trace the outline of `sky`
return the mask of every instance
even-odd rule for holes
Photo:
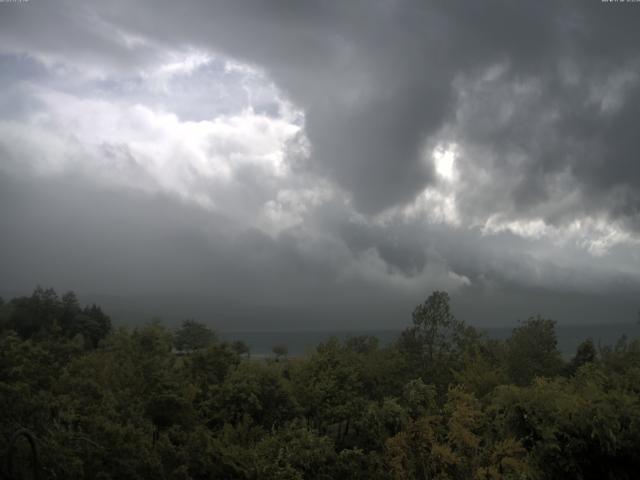
[[[565,324],[636,322],[640,311],[640,2],[562,1],[558,2],[352,0],[348,1],[123,1],[0,1],[0,292],[6,297],[29,292],[37,285],[75,291],[83,301],[99,301],[117,322],[161,316],[169,321],[192,317],[223,330],[401,329],[410,323],[412,309],[434,290],[449,291],[457,316],[476,326],[510,325],[538,314]]]

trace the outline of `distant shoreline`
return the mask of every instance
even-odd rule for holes
[[[332,337],[336,337],[341,340],[354,336],[365,335],[375,336],[379,341],[381,346],[390,344],[398,337],[402,329],[359,330],[352,329],[348,330],[330,330],[308,331],[303,330],[275,331],[219,331],[220,338],[227,341],[240,340],[246,343],[250,348],[252,357],[269,358],[274,356],[271,350],[274,345],[283,345],[288,348],[290,357],[299,357],[311,352],[316,346]],[[626,334],[629,339],[640,337],[640,324],[633,323],[619,324],[569,325],[555,325],[559,348],[565,358],[573,355],[578,345],[587,338],[591,338],[597,346],[614,345],[622,335]],[[500,339],[507,339],[518,325],[511,326],[478,328],[478,330],[487,334],[489,338]]]

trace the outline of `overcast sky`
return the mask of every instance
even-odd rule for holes
[[[77,292],[83,301],[98,300],[121,318],[158,314],[170,319],[193,316],[223,329],[405,328],[414,306],[435,290],[448,290],[460,317],[476,325],[510,324],[538,313],[563,323],[636,322],[640,301],[640,3],[531,1],[527,2],[354,0],[350,1],[75,1],[30,0],[0,3],[0,290],[4,296],[28,293],[38,284]]]

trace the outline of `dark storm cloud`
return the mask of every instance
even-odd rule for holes
[[[20,5],[3,5],[0,14],[0,28],[2,39],[1,50],[26,54],[35,54],[53,63],[73,58],[74,62],[106,68],[131,68],[157,60],[157,50],[143,43],[135,43],[135,37],[126,37],[120,29],[103,21],[88,3],[78,3],[67,0],[25,2]],[[130,48],[133,41],[137,48]]]
[[[634,125],[639,113],[638,51],[640,10],[632,5],[610,5],[599,2],[430,2],[191,2],[187,4],[165,1],[149,3],[98,2],[75,8],[65,2],[32,3],[24,8],[4,9],[4,43],[46,53],[68,52],[75,60],[136,66],[146,63],[160,47],[198,46],[223,52],[265,68],[280,87],[306,112],[306,131],[313,149],[313,167],[341,185],[353,198],[357,210],[369,213],[409,201],[434,179],[430,163],[425,162],[423,146],[437,140],[443,126],[453,126],[456,140],[491,148],[491,173],[499,176],[509,165],[512,154],[526,157],[519,166],[519,181],[507,181],[506,207],[525,212],[550,199],[549,186],[560,172],[568,171],[570,187],[583,194],[589,204],[635,223],[639,209],[636,135]],[[457,86],[462,77],[472,89],[487,68],[503,64],[507,71],[490,85],[492,99],[463,99]],[[503,101],[500,91],[511,92],[514,111],[505,123],[494,125]],[[617,95],[621,104],[603,112],[600,100]],[[108,31],[145,40],[127,46],[125,40],[109,38]],[[535,92],[508,91],[515,85],[532,84]],[[551,223],[561,214],[544,214]],[[626,80],[617,85],[614,78],[627,75]],[[474,157],[459,163],[482,162]],[[470,112],[465,103],[475,103]]]
[[[613,6],[595,2],[441,2],[224,2],[191,4],[188,8],[174,2],[164,2],[150,15],[144,3],[110,8],[105,17],[117,24],[168,44],[191,42],[223,51],[263,66],[305,112],[307,133],[313,148],[314,167],[335,180],[352,195],[357,209],[368,213],[406,202],[432,181],[433,173],[423,157],[422,147],[429,140],[435,140],[443,124],[459,125],[456,138],[490,147],[494,158],[491,173],[500,174],[513,151],[525,156],[517,183],[507,182],[508,198],[516,211],[527,211],[550,198],[548,183],[560,172],[569,170],[571,186],[617,216],[637,217],[637,146],[634,124],[639,114],[638,50],[640,10],[632,5]],[[478,107],[471,117],[456,118],[456,112],[465,112],[465,102],[456,86],[459,78],[468,78],[472,86],[487,69],[501,63],[508,70],[493,87],[494,101]],[[499,90],[532,82],[536,90],[520,101],[521,92],[515,91],[515,110],[505,124],[490,128],[501,105]],[[621,104],[603,112],[599,100],[618,95]],[[616,84],[614,76],[631,74],[622,85]],[[612,190],[622,192],[611,199]]]
[[[266,317],[246,323],[325,325],[329,317],[336,324],[398,325],[397,317],[435,288],[460,289],[459,302],[467,317],[487,322],[512,320],[524,305],[524,313],[556,314],[569,321],[593,321],[619,300],[626,320],[638,281],[640,259],[634,252],[640,227],[640,169],[637,128],[640,117],[640,6],[589,2],[243,1],[31,2],[0,5],[0,78],[11,90],[0,96],[2,127],[42,148],[15,147],[0,139],[0,193],[3,221],[1,288],[25,290],[37,283],[49,283],[88,292],[124,292],[141,297],[167,291],[164,307],[199,317],[214,310],[237,327],[238,318]],[[141,155],[130,145],[150,131],[161,127],[124,122],[133,110],[151,117],[151,108],[176,115],[176,122],[199,122],[249,109],[274,120],[282,114],[281,94],[304,113],[304,128],[288,141],[285,161],[292,174],[270,176],[263,164],[237,162],[240,141],[215,131],[203,156],[227,158],[230,172],[226,181],[212,180],[196,168],[199,158],[177,147],[161,158]],[[99,157],[102,170],[77,162],[76,177],[45,178],[21,173],[21,157],[46,157],[53,137],[67,138],[64,121],[56,125],[51,104],[93,112],[133,131],[122,139],[106,139],[95,149],[73,154]],[[217,57],[149,88],[149,72],[167,63],[167,55],[194,51],[227,57],[263,70],[265,75],[237,72]],[[442,180],[430,157],[434,146],[455,146],[455,180]],[[456,206],[445,220],[434,220],[434,202],[420,208],[425,189],[433,189]],[[55,124],[54,134],[17,134],[15,120],[34,119],[34,130]],[[609,295],[609,303],[590,300],[592,318],[577,318],[580,307],[594,291]],[[272,232],[261,223],[265,205],[281,224]],[[212,201],[217,208],[206,210],[189,202],[193,193]],[[172,169],[154,177],[148,170],[164,160]],[[103,180],[106,175],[124,177],[113,185]],[[51,100],[49,89],[70,95]],[[72,132],[73,141],[83,146],[81,133]],[[586,229],[585,238],[576,239],[575,229]],[[94,102],[85,106],[84,93]]]
[[[577,73],[562,72],[562,65],[556,65],[554,71],[523,79],[508,64],[498,77],[471,88],[453,128],[458,134],[457,140],[468,148],[460,164],[468,167],[470,176],[479,168],[491,173],[494,183],[502,187],[499,191],[469,189],[462,194],[463,209],[481,215],[487,211],[504,211],[515,217],[543,218],[549,224],[562,225],[583,214],[605,214],[624,221],[628,227],[637,226],[639,201],[638,140],[634,126],[640,116],[640,78],[637,73],[638,59],[632,59],[621,67],[612,63],[609,67],[582,65]],[[576,198],[572,203],[565,203],[571,194]],[[577,78],[561,78],[568,75],[577,75]],[[469,186],[473,187],[473,178],[469,178]]]

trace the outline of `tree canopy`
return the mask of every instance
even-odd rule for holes
[[[473,480],[570,478],[622,480],[636,478],[640,467],[640,341],[624,338],[615,345],[597,348],[588,338],[568,362],[557,349],[554,321],[535,316],[515,328],[507,340],[490,339],[455,317],[447,293],[435,292],[414,310],[411,323],[394,344],[383,345],[374,337],[332,338],[318,345],[313,352],[299,358],[274,348],[277,358],[251,358],[246,344],[222,342],[210,327],[189,319],[173,331],[157,321],[133,328],[113,328],[108,316],[96,305],[83,306],[72,292],[59,297],[53,290],[37,288],[31,296],[15,298],[0,304],[0,455],[4,466],[10,439],[17,430],[28,429],[37,441],[41,478],[157,479],[448,479]],[[14,451],[18,468],[29,469],[28,456]]]

